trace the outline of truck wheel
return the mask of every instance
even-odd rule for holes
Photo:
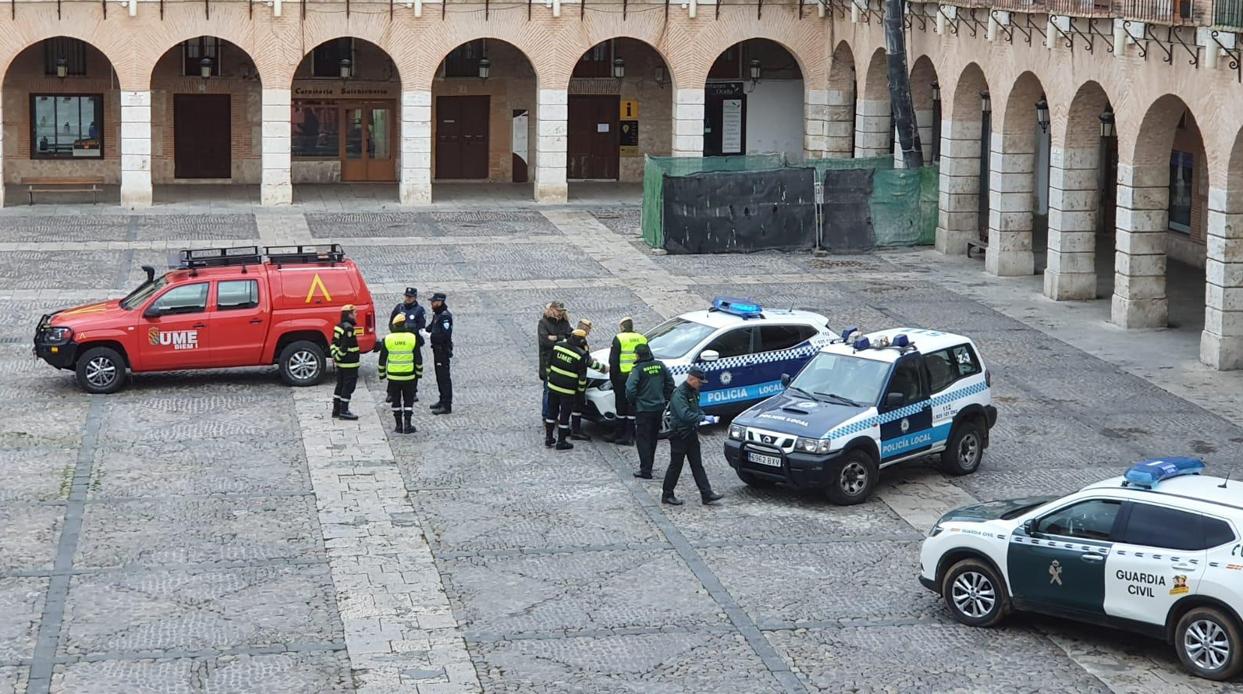
[[[965,475],[975,472],[980,465],[984,451],[985,431],[979,417],[971,417],[955,424],[946,449],[941,454],[940,466],[943,471],[952,475]]]
[[[278,360],[282,380],[288,385],[298,387],[317,385],[322,379],[325,372],[325,357],[324,350],[316,343],[304,340],[300,340],[289,343],[280,353]]]
[[[79,357],[75,365],[76,379],[81,389],[91,394],[108,394],[116,392],[122,388],[126,380],[127,366],[120,353],[110,347],[95,347],[87,350]]]
[[[1243,669],[1243,653],[1239,629],[1234,620],[1217,608],[1209,607],[1198,607],[1190,610],[1179,620],[1174,636],[1174,646],[1184,667],[1194,675],[1211,680],[1221,681],[1235,678]]]
[[[1009,611],[1009,595],[1003,580],[989,565],[976,559],[965,559],[955,564],[945,573],[941,587],[941,593],[954,619],[963,624],[976,627],[992,627],[999,623]]]
[[[737,470],[736,473],[740,480],[750,487],[761,488],[767,488],[773,486],[776,482],[770,479],[757,476],[743,470]]]
[[[835,466],[827,485],[827,495],[831,502],[838,505],[854,505],[866,500],[877,483],[879,472],[877,465],[864,451],[856,449],[847,453],[842,457],[839,465]]]

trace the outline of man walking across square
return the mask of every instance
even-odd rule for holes
[[[682,505],[682,501],[677,498],[674,493],[685,460],[689,460],[692,473],[704,504],[711,504],[724,497],[713,491],[702,464],[698,427],[706,418],[699,404],[699,390],[705,378],[705,374],[699,367],[693,367],[688,371],[687,380],[675,390],[670,402],[671,433],[670,438],[671,459],[664,478],[662,502],[671,505]]]

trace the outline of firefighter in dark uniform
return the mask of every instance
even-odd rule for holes
[[[390,323],[400,312],[406,316],[406,325],[417,334],[425,330],[426,326],[426,312],[423,306],[417,302],[418,293],[417,288],[407,287],[404,292],[403,301],[396,304],[390,314]],[[416,353],[416,362],[422,364],[421,347]],[[418,402],[417,389],[417,381],[414,402]],[[390,401],[386,397],[386,402]]]
[[[575,400],[585,390],[588,359],[585,349],[585,331],[575,329],[568,339],[555,345],[550,356],[545,382],[549,395],[549,416],[545,418],[545,446],[563,450],[573,449],[573,445],[566,440],[570,433],[570,419]],[[553,434],[554,426],[558,436],[554,442]]]
[[[332,417],[347,420],[357,420],[358,416],[352,413],[349,408],[351,398],[357,384],[360,361],[360,349],[357,340],[355,306],[348,304],[342,307],[340,322],[334,327],[332,343],[330,349],[331,356],[336,365],[337,380],[334,395]]]
[[[655,360],[647,343],[640,343],[635,349],[637,359],[625,383],[624,392],[633,407],[636,419],[636,441],[640,466],[633,476],[645,479],[652,479],[653,467],[661,420],[675,388],[673,379],[663,362]]]
[[[712,490],[702,464],[698,428],[705,417],[699,403],[700,395],[699,389],[705,378],[704,372],[696,366],[688,370],[686,381],[675,390],[670,402],[670,417],[671,423],[670,444],[671,458],[663,482],[662,503],[681,506],[682,502],[674,493],[685,459],[688,460],[703,503],[710,504],[724,497]]]
[[[452,383],[450,365],[453,354],[453,316],[446,303],[446,294],[437,291],[430,297],[433,314],[428,330],[434,363],[439,396],[437,403],[431,406],[431,413],[438,415],[452,413]]]
[[[619,331],[612,341],[609,359],[609,364],[617,418],[613,438],[615,443],[626,446],[633,445],[635,437],[635,413],[632,400],[627,396],[627,379],[637,359],[636,347],[647,343],[647,338],[642,334],[634,331],[633,318],[625,317],[619,323]]]
[[[393,317],[390,332],[383,340],[379,354],[378,369],[379,378],[388,380],[387,389],[395,422],[394,433],[414,433],[416,428],[412,425],[414,394],[418,380],[422,374],[422,364],[415,358],[423,339],[407,325],[405,314],[400,313]]]
[[[575,399],[571,419],[571,439],[585,441],[590,441],[591,437],[582,431],[582,420],[586,405],[585,389],[578,393]],[[583,332],[583,343],[581,347],[584,351],[588,369],[608,374],[608,367],[595,360],[590,353],[590,348],[586,341],[591,331],[593,324],[589,319],[583,318],[578,321],[576,330]]]

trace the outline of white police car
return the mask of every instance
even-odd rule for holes
[[[701,407],[709,414],[731,414],[782,389],[781,374],[795,372],[833,338],[827,318],[819,314],[802,310],[765,309],[753,301],[718,297],[707,310],[685,313],[660,324],[645,334],[654,357],[664,362],[677,384],[685,380],[688,369],[696,365],[707,374],[700,396]],[[608,420],[617,418],[612,385],[607,376],[596,371],[588,371],[587,416]],[[608,348],[592,352],[592,357],[602,363],[608,364]]]
[[[783,393],[750,408],[732,421],[724,449],[726,458],[744,482],[758,487],[780,481],[798,487],[824,488],[834,504],[856,504],[865,500],[875,485],[881,468],[940,452],[942,468],[953,474],[969,474],[978,468],[997,414],[991,403],[991,377],[971,339],[938,331],[907,328],[893,329],[862,336],[852,327],[817,354],[789,384]]]
[[[1045,497],[999,501],[957,509],[940,518],[922,545],[920,583],[943,596],[954,619],[967,625],[987,627],[997,624],[1012,609],[1050,614],[1145,633],[1173,644],[1183,665],[1195,675],[1216,680],[1231,679],[1243,670],[1240,612],[1243,608],[1243,483],[1199,475],[1204,462],[1193,458],[1165,458],[1137,463],[1122,477],[1109,479],[1062,498]]]

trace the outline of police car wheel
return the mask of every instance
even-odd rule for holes
[[[85,351],[79,358],[75,366],[76,379],[79,385],[84,391],[94,394],[107,394],[117,392],[124,385],[126,377],[126,365],[124,360],[116,350],[106,347],[95,347]]]
[[[1240,631],[1234,620],[1218,609],[1210,607],[1193,608],[1179,620],[1175,633],[1174,644],[1180,659],[1186,669],[1200,677],[1219,681],[1235,678],[1243,669],[1243,653],[1240,649]]]
[[[876,483],[878,475],[877,464],[862,450],[855,450],[845,454],[838,465],[832,468],[827,485],[827,494],[831,502],[838,505],[851,505],[861,503],[867,499]]]
[[[959,422],[955,425],[946,449],[941,453],[941,467],[946,473],[956,475],[966,475],[976,471],[980,464],[984,450],[985,430],[978,418],[971,418]]]
[[[324,350],[316,343],[303,340],[299,340],[291,343],[284,348],[279,355],[278,362],[282,379],[288,386],[310,386],[319,383],[325,371],[325,359]]]
[[[1001,579],[989,565],[976,559],[965,559],[953,565],[944,575],[941,592],[946,604],[955,620],[963,624],[976,627],[990,627],[996,625],[1007,613],[1009,600],[1005,585]]]

